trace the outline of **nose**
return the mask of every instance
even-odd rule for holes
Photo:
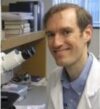
[[[53,47],[57,48],[61,46],[62,46],[64,41],[62,36],[58,34],[57,33],[54,37],[53,43]]]

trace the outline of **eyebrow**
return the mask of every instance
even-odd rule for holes
[[[69,30],[67,31],[72,31],[74,29],[70,27],[63,27],[58,30],[58,31]],[[55,33],[56,32],[52,30],[48,30],[44,32],[46,33],[45,34],[51,33]]]

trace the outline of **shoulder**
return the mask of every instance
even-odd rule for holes
[[[91,65],[90,73],[90,77],[97,80],[96,81],[98,80],[100,83],[100,62],[92,53],[93,58],[92,67]]]
[[[93,56],[93,61],[89,74],[86,86],[87,86],[87,90],[89,93],[93,93],[98,90],[100,90],[100,64],[99,59],[98,61],[94,55]]]
[[[48,83],[55,83],[59,80],[60,80],[61,75],[63,68],[64,67],[59,67],[55,68],[49,75],[48,73],[47,79]]]
[[[94,70],[99,71],[100,73],[100,62],[92,53],[93,59],[92,68],[91,66],[92,70]]]
[[[61,73],[63,68],[61,67],[56,67],[49,75],[48,73],[48,78],[60,76]]]

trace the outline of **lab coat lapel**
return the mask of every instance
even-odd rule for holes
[[[90,96],[86,95],[83,94],[79,103],[78,108],[79,109],[92,109],[91,101],[90,100]]]
[[[85,89],[79,103],[78,108],[79,109],[92,109],[93,107],[92,106],[94,105],[91,100],[91,97],[93,101],[93,99],[96,95],[98,91],[100,88],[100,73],[98,67],[100,67],[100,66],[98,66],[96,65],[98,65],[96,60],[94,58],[94,61],[91,68],[88,79],[86,85]],[[97,69],[95,68],[97,67]]]
[[[52,91],[51,93],[51,97],[54,105],[54,109],[63,109],[63,101],[62,92],[62,88],[60,80],[59,79],[56,85]]]
[[[93,88],[91,91],[87,90],[85,90],[80,100],[78,107],[78,109],[92,109],[93,107],[91,106],[95,105],[91,103],[94,103],[90,100],[93,100],[94,96],[95,97],[99,89],[99,88],[98,86],[97,90],[93,90]],[[90,87],[90,89],[91,89],[91,88]],[[92,99],[91,99],[91,98],[92,98]]]

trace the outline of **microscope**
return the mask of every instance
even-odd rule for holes
[[[0,71],[1,75],[1,85],[4,84],[11,79],[10,77],[8,80],[4,79],[6,80],[2,80],[7,76],[5,75],[10,75],[6,73],[8,73],[13,69],[18,66],[20,65],[28,59],[32,57],[36,52],[34,48],[35,47],[29,47],[27,48],[26,48],[22,50],[15,49],[8,53],[7,54],[3,52],[0,53],[0,58],[1,64],[0,69],[1,73]],[[1,91],[1,109],[15,109],[14,105],[13,104],[19,97],[20,96],[16,93]]]

